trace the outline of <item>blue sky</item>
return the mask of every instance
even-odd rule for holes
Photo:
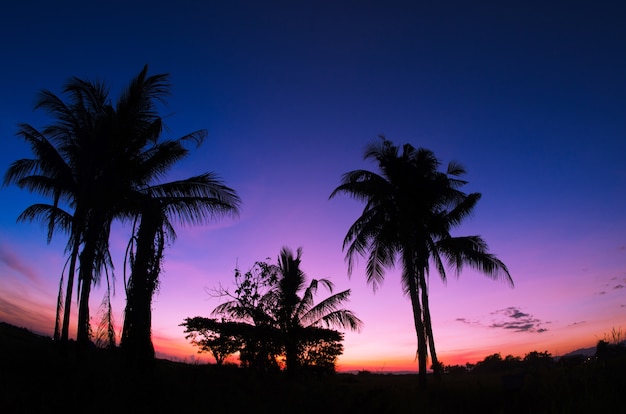
[[[467,190],[484,194],[473,217],[459,229],[459,234],[481,234],[510,269],[517,287],[513,289],[468,271],[444,285],[433,276],[431,299],[436,340],[444,363],[462,358],[475,359],[493,352],[527,352],[534,350],[565,353],[577,346],[589,346],[624,321],[626,272],[626,168],[623,161],[626,150],[626,6],[609,1],[535,1],[439,2],[274,1],[192,2],[181,5],[158,2],[110,2],[103,4],[28,1],[6,6],[0,19],[4,60],[0,82],[0,166],[5,171],[13,160],[30,155],[27,147],[14,135],[21,121],[42,128],[49,120],[33,107],[37,92],[45,87],[58,94],[70,76],[106,81],[115,100],[123,86],[147,63],[151,73],[171,73],[172,95],[162,110],[168,127],[165,136],[177,137],[198,129],[208,129],[208,140],[171,174],[172,179],[213,170],[238,192],[243,202],[240,218],[191,229],[179,229],[179,238],[166,252],[162,286],[154,304],[155,342],[164,354],[191,355],[196,351],[186,344],[179,324],[186,316],[207,315],[215,305],[203,288],[231,282],[234,266],[245,268],[267,257],[275,258],[283,245],[304,248],[303,269],[312,277],[329,277],[341,288],[352,288],[351,307],[366,324],[362,334],[346,334],[344,366],[412,367],[415,348],[409,301],[402,296],[397,271],[390,271],[382,289],[374,295],[365,283],[362,266],[348,279],[341,244],[346,231],[362,209],[358,202],[341,197],[327,200],[343,173],[358,168],[376,169],[361,158],[365,145],[381,133],[393,141],[431,149],[445,163],[455,159],[467,166]],[[52,330],[56,288],[63,263],[63,235],[48,246],[39,224],[14,223],[18,214],[37,199],[11,186],[3,189],[0,222],[0,319],[30,323],[33,328]],[[130,230],[121,226],[113,233],[112,246],[121,254]],[[122,289],[118,282],[117,312],[123,309]],[[92,314],[101,298],[95,293]],[[121,260],[115,271],[121,282]]]

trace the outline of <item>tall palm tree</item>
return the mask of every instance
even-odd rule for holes
[[[78,260],[79,303],[77,341],[84,345],[90,341],[89,299],[92,285],[98,282],[101,271],[113,266],[107,249],[112,220],[128,215],[128,203],[135,192],[146,187],[168,168],[168,164],[149,164],[162,130],[162,121],[157,112],[156,103],[163,100],[169,91],[168,74],[147,75],[147,65],[131,81],[113,106],[110,102],[107,89],[102,83],[73,78],[67,83],[63,91],[68,97],[67,103],[47,90],[42,92],[36,107],[45,109],[57,121],[40,132],[26,124],[21,125],[19,133],[31,146],[35,158],[19,160],[12,164],[5,176],[4,184],[16,183],[21,187],[52,198],[54,202],[46,207],[36,206],[22,214],[26,217],[46,219],[49,224],[49,236],[60,226],[69,232],[68,250],[70,254],[70,266],[65,301],[62,338],[67,339],[74,273]],[[72,216],[59,214],[61,204],[73,210]]]
[[[330,198],[343,193],[366,203],[362,214],[349,229],[343,243],[348,263],[348,274],[352,273],[355,255],[367,256],[366,276],[375,291],[384,278],[385,269],[391,268],[398,260],[402,265],[402,286],[405,293],[410,297],[418,345],[418,362],[420,383],[426,385],[427,354],[430,349],[433,368],[436,374],[440,373],[440,365],[437,359],[428,299],[428,278],[431,264],[435,267],[442,279],[446,280],[446,268],[453,268],[459,276],[464,264],[468,265],[495,279],[503,279],[513,284],[510,273],[502,261],[488,252],[488,248],[481,236],[453,237],[450,232],[453,228],[458,227],[472,211],[480,197],[479,193],[464,194],[460,189],[466,182],[458,178],[466,172],[457,162],[450,162],[445,173],[437,170],[441,164],[431,151],[406,144],[400,149],[383,136],[380,141],[371,143],[366,149],[364,158],[376,160],[382,174],[361,170],[356,170],[344,174],[341,184],[331,193]]]
[[[76,158],[83,162],[89,162],[89,178],[85,184],[90,184],[89,189],[84,187],[88,207],[87,218],[84,225],[83,248],[80,257],[79,281],[81,285],[77,341],[81,343],[89,342],[89,297],[92,284],[97,281],[104,264],[110,263],[108,255],[108,243],[111,224],[116,218],[123,217],[127,214],[129,201],[136,190],[146,187],[154,178],[159,176],[168,165],[153,165],[148,162],[161,135],[162,121],[157,112],[156,103],[163,100],[169,91],[168,74],[147,75],[148,66],[145,66],[122,93],[115,106],[107,106],[98,115],[99,120],[93,141]]]
[[[214,174],[208,173],[183,180],[154,185],[138,191],[135,195],[135,205],[131,207],[137,215],[135,222],[139,221],[138,228],[135,224],[129,248],[131,274],[126,285],[127,300],[125,310],[121,346],[129,361],[140,364],[150,363],[154,358],[154,350],[151,339],[151,310],[152,298],[158,285],[162,258],[166,240],[172,241],[177,237],[170,219],[174,218],[183,224],[198,224],[217,216],[237,213],[240,200],[233,190],[225,186]],[[159,159],[160,163],[171,164],[172,158],[178,159],[188,153],[177,140],[169,146],[161,146],[161,151],[156,151],[153,157]]]
[[[50,241],[55,230],[59,228],[69,233],[67,249],[70,254],[69,268],[64,307],[62,296],[63,273],[61,278],[59,294],[57,302],[57,316],[55,324],[55,338],[68,339],[69,322],[75,270],[88,210],[87,198],[82,189],[91,187],[87,181],[92,178],[86,167],[91,164],[87,161],[80,162],[78,154],[87,154],[86,149],[93,139],[99,123],[97,114],[104,113],[107,105],[108,93],[102,84],[87,82],[73,77],[65,86],[63,92],[69,96],[67,102],[45,89],[39,94],[35,109],[42,109],[55,118],[56,122],[44,128],[41,132],[27,124],[20,124],[18,133],[30,146],[34,156],[30,159],[21,159],[14,162],[7,171],[4,178],[4,185],[15,183],[21,188],[53,198],[51,204],[39,203],[26,208],[22,214],[18,217],[18,221],[41,220],[48,223],[48,241]],[[61,335],[59,334],[60,314],[62,307],[64,311]],[[63,209],[61,205],[66,205],[73,209],[73,214]]]

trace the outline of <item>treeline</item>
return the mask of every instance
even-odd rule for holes
[[[522,372],[536,370],[543,370],[564,367],[573,367],[588,363],[599,363],[603,365],[609,364],[616,359],[622,359],[626,358],[626,342],[611,343],[606,340],[600,340],[597,345],[595,354],[591,356],[581,354],[577,354],[555,357],[546,351],[542,352],[534,351],[528,353],[523,357],[508,355],[504,357],[499,353],[493,354],[474,364],[468,363],[464,365],[443,365],[444,373],[455,374],[471,373],[482,374],[493,373]]]

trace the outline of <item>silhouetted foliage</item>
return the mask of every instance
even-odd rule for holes
[[[225,332],[221,326],[235,327],[227,333],[238,338],[240,346],[239,352],[241,365],[263,371],[275,370],[284,364],[289,373],[300,371],[333,372],[337,357],[343,352],[343,334],[328,327],[335,326],[357,330],[362,323],[351,311],[337,308],[349,297],[349,290],[334,294],[315,305],[313,299],[319,283],[325,286],[332,292],[332,283],[325,279],[313,279],[307,287],[305,283],[306,277],[300,268],[301,248],[295,257],[288,248],[283,248],[276,265],[258,261],[246,274],[235,270],[235,289],[233,295],[226,289],[220,288],[213,292],[217,296],[231,299],[217,306],[212,313],[226,319],[221,321],[205,318],[187,318],[183,324],[189,337],[201,344],[194,336],[205,329],[204,337],[210,339],[207,344]]]
[[[310,326],[302,329],[299,335],[297,360],[301,369],[307,372],[318,373],[330,373],[334,372],[337,359],[343,352],[343,335],[338,331]]]
[[[596,350],[595,357],[604,364],[606,365],[613,360],[620,358],[626,358],[626,343],[622,342],[610,343],[605,340],[600,340],[596,346]]]
[[[549,369],[554,367],[555,363],[554,357],[547,351],[541,352],[533,351],[527,354],[526,354],[522,361],[524,365],[524,367],[532,369]]]
[[[459,275],[465,264],[494,279],[504,279],[512,285],[512,279],[505,264],[488,251],[487,243],[479,236],[453,237],[450,232],[462,223],[471,213],[480,198],[480,193],[466,194],[459,189],[468,182],[458,178],[465,174],[463,166],[456,162],[450,162],[445,172],[438,171],[440,163],[432,151],[406,144],[400,148],[381,135],[381,140],[367,146],[363,158],[376,160],[381,174],[363,170],[356,170],[344,174],[340,185],[331,193],[330,198],[343,193],[366,204],[362,213],[349,229],[343,243],[350,275],[356,255],[367,256],[366,276],[375,291],[383,281],[385,269],[394,267],[396,262],[402,263],[402,286],[404,293],[410,297],[417,339],[419,376],[421,384],[426,384],[427,362],[429,350],[435,375],[439,376],[442,368],[437,359],[431,319],[428,293],[430,268],[435,268],[443,281],[447,280],[446,269],[451,268]]]
[[[580,354],[575,354],[573,355],[569,355],[563,356],[558,359],[557,365],[560,367],[574,367],[582,365],[589,360],[587,356]]]
[[[58,343],[23,329],[0,323],[0,385],[3,413],[42,412],[63,412],[72,407],[89,407],[90,413],[110,413],[112,404],[93,403],[101,391],[119,401],[122,412],[202,412],[309,413],[503,413],[519,414],[534,413],[584,413],[595,412],[618,413],[624,411],[623,392],[626,387],[626,361],[618,358],[607,368],[594,359],[575,367],[540,370],[525,376],[514,373],[480,373],[446,374],[448,380],[444,383],[434,383],[425,388],[415,388],[416,375],[389,375],[361,370],[357,375],[341,373],[319,379],[314,376],[301,377],[296,381],[288,380],[282,375],[250,375],[248,371],[227,365],[218,368],[213,364],[181,363],[156,358],[153,371],[146,372],[129,369],[121,361],[119,353],[103,349],[92,349],[86,362],[58,352]],[[519,378],[524,378],[520,388]]]
[[[511,355],[507,355],[503,360],[500,353],[496,353],[488,356],[484,359],[476,363],[473,369],[473,372],[480,373],[487,373],[508,371],[513,370],[522,366],[522,361],[520,357],[516,357]]]
[[[240,351],[243,345],[243,341],[240,328],[237,322],[219,321],[213,319],[198,317],[186,318],[184,323],[180,325],[185,327],[186,339],[190,339],[192,344],[199,347],[199,352],[210,352],[215,359],[217,365],[222,365],[225,360],[230,356]]]
[[[461,365],[443,365],[443,372],[447,374],[458,375],[462,374],[466,374],[469,372],[469,368],[473,368],[473,365]]]
[[[54,338],[67,341],[75,270],[78,261],[79,302],[77,342],[85,347],[90,343],[92,328],[90,324],[89,303],[92,285],[98,282],[102,273],[106,273],[107,291],[102,321],[108,323],[109,327],[99,326],[97,341],[102,343],[106,336],[110,347],[115,344],[110,297],[114,281],[113,266],[109,251],[109,235],[113,219],[134,219],[137,224],[133,229],[130,263],[131,273],[125,284],[127,298],[121,344],[124,351],[134,360],[154,358],[151,337],[151,300],[156,288],[166,239],[171,242],[175,236],[171,220],[189,224],[198,224],[222,215],[237,212],[239,197],[212,173],[208,173],[168,183],[155,183],[177,162],[189,154],[186,143],[191,142],[199,145],[206,134],[202,129],[175,140],[162,139],[163,121],[157,110],[157,102],[163,102],[170,88],[167,74],[148,75],[148,67],[144,66],[124,90],[116,102],[111,103],[106,85],[73,77],[64,87],[66,101],[46,90],[40,93],[36,106],[47,111],[55,121],[40,132],[28,124],[21,124],[18,133],[31,147],[33,158],[17,160],[7,169],[3,185],[13,184],[51,198],[50,204],[33,204],[21,213],[17,220],[40,220],[47,224],[49,242],[55,230],[60,229],[69,233],[67,248],[69,265],[66,292],[63,296],[64,267],[59,285]]]

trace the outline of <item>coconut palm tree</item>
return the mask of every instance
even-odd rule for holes
[[[121,347],[130,362],[141,364],[150,363],[154,358],[154,350],[151,339],[151,310],[152,298],[158,286],[162,260],[166,240],[173,241],[176,236],[171,220],[175,219],[183,224],[200,224],[212,218],[237,213],[240,200],[233,190],[225,186],[214,174],[208,173],[178,181],[154,185],[138,191],[135,195],[135,205],[130,205],[137,215],[131,240],[128,251],[130,262],[131,274],[126,284],[127,300],[124,315],[124,322]],[[177,159],[187,154],[181,143],[182,139],[160,147],[161,151],[155,151],[154,157],[159,159],[160,163],[171,164],[172,156]]]
[[[332,295],[315,305],[314,296],[319,285],[325,286],[331,294],[334,286],[329,279],[312,279],[307,287],[306,282],[307,277],[300,267],[302,252],[302,248],[298,248],[295,256],[289,248],[283,247],[278,258],[278,263],[276,267],[279,276],[278,281],[274,288],[265,296],[264,301],[273,304],[267,308],[274,310],[272,318],[283,334],[284,341],[287,371],[296,372],[299,365],[299,355],[304,337],[308,328],[320,327],[359,330],[363,322],[351,311],[339,307],[349,298],[350,290],[346,290]]]
[[[324,341],[335,342],[341,339],[330,328],[350,329],[358,332],[363,322],[350,310],[339,307],[349,298],[350,289],[332,295],[315,305],[314,298],[319,285],[325,286],[332,294],[333,286],[332,281],[325,279],[312,279],[307,287],[305,274],[300,268],[302,248],[297,249],[296,255],[288,248],[284,246],[279,255],[277,264],[257,263],[261,267],[257,278],[253,274],[241,284],[249,294],[221,304],[213,311],[214,315],[226,315],[236,320],[252,323],[256,326],[274,330],[285,352],[287,372],[293,373],[297,371],[300,364],[300,356],[308,342],[319,342]],[[267,292],[258,292],[262,285],[268,286]]]
[[[63,91],[68,97],[67,102],[48,91],[42,91],[36,107],[44,109],[57,121],[40,132],[26,124],[21,125],[19,134],[30,144],[35,158],[15,161],[6,173],[4,183],[16,183],[21,187],[52,198],[54,202],[46,207],[36,206],[22,214],[26,217],[47,219],[49,226],[49,236],[60,226],[69,232],[68,250],[70,254],[70,267],[66,292],[62,338],[67,338],[74,272],[78,260],[80,264],[78,274],[79,303],[77,341],[84,345],[90,341],[89,299],[92,285],[98,282],[102,271],[112,267],[108,246],[111,223],[117,218],[129,216],[129,204],[136,192],[147,187],[171,165],[154,162],[153,153],[161,148],[157,142],[161,137],[162,121],[157,111],[156,102],[163,101],[169,90],[168,74],[148,75],[146,66],[131,81],[113,106],[110,102],[107,89],[102,83],[73,78],[67,83]],[[73,210],[72,216],[59,214],[59,205],[64,205]],[[202,135],[202,130],[189,136]]]
[[[428,299],[428,278],[431,265],[435,267],[442,279],[446,280],[446,268],[453,268],[459,276],[464,264],[468,265],[495,279],[503,279],[513,284],[508,268],[496,257],[488,252],[487,245],[480,236],[454,237],[450,234],[472,211],[480,197],[479,193],[464,194],[460,189],[466,182],[458,178],[466,172],[457,162],[450,162],[445,173],[437,170],[441,164],[431,151],[406,144],[400,149],[383,136],[380,141],[371,143],[366,149],[364,158],[376,160],[382,174],[361,170],[356,170],[344,174],[341,184],[331,193],[330,198],[343,193],[366,203],[362,214],[349,229],[343,243],[348,264],[348,274],[352,273],[355,255],[367,256],[366,276],[375,291],[384,278],[385,269],[391,268],[398,260],[402,265],[402,286],[405,294],[410,297],[418,345],[418,361],[420,384],[426,384],[427,357],[429,348],[435,374],[440,374],[440,365],[437,360]]]
[[[16,160],[5,173],[4,185],[15,183],[21,188],[53,198],[51,204],[39,203],[28,207],[18,216],[18,221],[41,220],[48,223],[48,243],[56,229],[61,229],[69,233],[67,250],[70,254],[69,268],[64,307],[62,297],[63,273],[61,277],[57,308],[57,317],[55,323],[55,338],[67,341],[75,270],[88,210],[87,198],[83,188],[90,188],[88,180],[92,178],[85,167],[90,166],[88,161],[80,162],[79,154],[84,157],[98,127],[98,114],[104,113],[108,98],[107,92],[102,84],[87,82],[73,77],[64,87],[64,93],[68,95],[67,103],[46,89],[39,94],[35,109],[42,109],[55,118],[56,122],[44,128],[41,132],[27,124],[20,124],[18,134],[30,145],[34,158]],[[59,334],[60,312],[64,308],[64,312],[61,335]],[[75,211],[71,213],[63,209],[61,205],[66,205]]]
[[[97,116],[99,120],[91,144],[78,153],[76,158],[83,162],[89,162],[87,183],[89,187],[84,186],[88,209],[83,232],[83,248],[79,258],[80,262],[79,281],[81,288],[78,321],[77,342],[86,344],[89,340],[89,297],[92,284],[98,280],[101,270],[105,264],[111,265],[108,253],[108,243],[111,224],[115,219],[126,216],[132,196],[138,189],[145,188],[154,178],[159,176],[168,165],[151,164],[150,159],[155,147],[160,148],[158,143],[162,130],[162,121],[157,112],[156,102],[163,101],[169,90],[168,74],[147,75],[148,66],[145,66],[122,93],[114,106],[107,106]]]

